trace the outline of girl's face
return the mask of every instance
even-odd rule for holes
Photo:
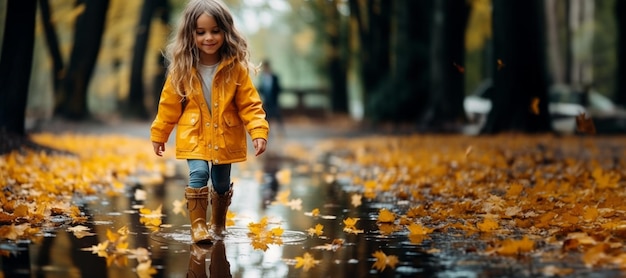
[[[199,51],[199,60],[201,64],[208,65],[216,64],[220,60],[219,51],[224,42],[224,33],[218,26],[214,18],[206,14],[202,14],[197,20],[194,35],[196,45]]]

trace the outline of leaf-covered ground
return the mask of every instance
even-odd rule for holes
[[[625,167],[626,142],[623,137],[608,138],[504,135],[488,137],[438,136],[385,136],[327,141],[323,151],[335,154],[330,160],[336,167],[334,177],[342,183],[358,186],[363,198],[374,201],[393,203],[395,208],[389,211],[381,208],[378,221],[382,235],[406,230],[412,242],[418,243],[429,235],[442,233],[471,238],[477,235],[486,243],[483,248],[470,251],[487,256],[538,256],[548,262],[557,262],[566,256],[577,258],[587,267],[626,268],[626,255],[623,243],[626,238]],[[570,273],[574,270],[551,267],[544,272]]]
[[[346,235],[361,235],[371,233],[381,236],[404,237],[414,245],[446,235],[481,243],[464,246],[465,252],[488,257],[498,256],[517,260],[528,256],[547,262],[540,272],[546,275],[567,275],[576,271],[559,260],[574,260],[588,268],[626,269],[626,205],[624,201],[626,139],[622,137],[579,137],[533,136],[511,134],[487,137],[420,135],[388,136],[371,136],[348,139],[335,138],[304,146],[296,142],[284,145],[283,154],[300,161],[312,163],[297,169],[278,169],[278,180],[288,185],[291,171],[308,172],[322,171],[326,184],[346,189],[351,196],[350,210],[356,210],[365,203],[386,204],[376,213],[376,229],[365,228],[360,218],[320,215],[320,210],[302,211],[307,199],[291,198],[288,190],[279,192],[272,205],[283,205],[308,217],[336,221]],[[118,194],[128,185],[158,183],[166,176],[172,175],[171,157],[157,160],[145,139],[114,135],[38,134],[31,138],[39,144],[67,151],[74,154],[51,154],[38,150],[13,152],[0,156],[0,204],[0,237],[7,242],[25,239],[36,241],[41,238],[41,229],[64,228],[78,236],[92,236],[80,224],[88,218],[73,201],[74,197],[101,193]],[[125,243],[129,228],[107,232],[107,240],[87,250],[113,263],[121,258],[136,258],[139,264],[137,272],[149,276],[156,272],[149,264],[149,252],[143,247],[129,248]],[[282,229],[277,225],[269,225],[266,218],[248,224],[249,233],[255,250],[266,250],[268,245],[281,243]],[[167,224],[160,221],[162,214],[185,213],[183,200],[174,205],[177,211],[163,211],[159,208],[137,208],[143,224],[155,231]],[[331,253],[343,246],[350,237],[325,238],[324,225],[318,224],[304,231],[310,238],[322,238],[325,243],[315,248]],[[393,270],[402,260],[381,250],[370,254],[373,269],[380,272]],[[317,266],[320,259],[308,251],[299,256],[283,259],[292,266],[307,271]],[[435,243],[425,253],[439,253],[441,247]],[[229,212],[229,220],[233,219],[237,212]],[[319,164],[318,158],[324,158],[323,165]]]

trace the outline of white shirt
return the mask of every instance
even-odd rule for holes
[[[219,63],[212,65],[206,65],[198,64],[198,72],[200,73],[201,77],[203,93],[209,111],[211,111],[211,105],[212,85],[214,76]]]

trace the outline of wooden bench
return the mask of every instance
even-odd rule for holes
[[[297,115],[318,118],[324,118],[330,111],[330,99],[327,90],[323,88],[284,88],[280,95],[279,104],[282,112],[284,116],[293,115]]]

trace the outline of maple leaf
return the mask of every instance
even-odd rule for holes
[[[186,199],[183,198],[181,202],[181,200],[177,200],[173,201],[173,209],[172,209],[175,214],[181,214],[184,216],[186,216],[186,210],[185,206],[187,202]]]
[[[377,222],[386,223],[392,223],[394,222],[396,217],[394,213],[384,208],[383,208],[379,210],[379,214]]]
[[[151,210],[147,208],[141,208],[139,211],[139,212],[143,217],[150,218],[160,218],[162,215],[162,205],[158,205],[160,206],[156,209],[155,210]]]
[[[94,245],[91,247],[82,249],[82,250],[86,251],[90,251],[93,253],[91,254],[96,254],[100,257],[107,257],[108,255],[107,249],[109,244],[109,241],[105,241],[98,244],[99,245]]]
[[[277,194],[274,202],[271,203],[273,204],[288,204],[289,202],[290,190],[284,190],[286,191],[282,191]]]
[[[406,226],[410,225],[412,220],[408,217],[404,215],[402,216],[401,216],[398,222],[399,225]]]
[[[107,266],[110,266],[114,264],[118,266],[127,266],[128,264],[128,257],[123,254],[115,253],[110,253],[105,257],[107,264]]]
[[[151,260],[147,260],[139,263],[136,268],[136,272],[139,278],[149,278],[153,275],[157,273],[157,271],[151,264]]]
[[[388,266],[394,269],[396,265],[399,261],[397,256],[393,255],[387,255],[383,252],[379,250],[379,251],[374,252],[372,255],[376,260],[373,265],[372,268],[374,268],[381,272]]]
[[[354,228],[346,227],[343,230],[343,231],[349,233],[357,235],[356,234],[364,233],[364,230]]]
[[[234,220],[236,216],[237,215],[233,212],[229,210],[227,211],[226,220],[226,224],[224,224],[228,227],[236,225]]]
[[[129,243],[126,241],[122,241],[124,242],[118,242],[115,246],[115,251],[121,253],[126,253],[128,249]]]
[[[412,207],[406,212],[406,216],[410,218],[415,218],[421,216],[423,216],[427,214],[423,208],[421,207]]]
[[[302,200],[299,198],[291,200],[286,204],[293,210],[297,210],[298,211],[302,210]]]
[[[510,185],[509,188],[506,193],[506,197],[509,198],[517,198],[523,192],[524,186],[518,183],[514,183]]]
[[[408,237],[410,242],[413,244],[421,244],[425,239],[429,239],[430,238],[429,236],[421,235],[409,235]]]
[[[295,257],[296,263],[295,268],[297,269],[302,267],[305,272],[314,267],[320,263],[320,261],[315,259],[310,253],[307,252],[306,251],[302,257],[299,256]]]
[[[499,228],[499,225],[497,220],[492,216],[487,216],[489,217],[485,217],[483,221],[476,224],[476,225],[480,231],[485,232],[490,232]]]
[[[67,228],[67,230],[71,232],[84,231],[89,231],[90,229],[90,228],[85,226],[79,225],[76,226]]]
[[[76,238],[82,238],[86,236],[92,236],[97,234],[89,232],[90,228],[80,225],[76,225],[78,226],[71,227],[67,229],[68,231],[73,233]]]
[[[270,230],[270,235],[273,237],[278,237],[282,236],[282,235],[284,231],[281,227],[276,227]]]
[[[353,194],[351,197],[351,203],[353,207],[359,207],[362,203],[362,195],[358,194]]]
[[[319,249],[331,251],[335,251],[342,247],[345,241],[346,240],[340,239],[334,239],[330,244],[326,244],[319,246],[311,248],[314,249]]]
[[[254,248],[252,249],[265,251],[269,248],[268,244],[261,240],[254,240],[251,242],[251,246]]]
[[[85,237],[88,236],[94,236],[97,234],[95,233],[84,231],[76,231],[72,233],[76,238],[80,239]]]
[[[250,222],[248,225],[249,230],[251,234],[255,235],[259,235],[264,231],[267,226],[268,219],[266,218],[268,217],[263,217],[258,223]]]
[[[117,230],[117,234],[118,234],[123,237],[125,238],[126,237],[130,234],[130,231],[127,226],[123,226],[121,227]]]
[[[149,228],[154,229],[158,228],[162,223],[162,205],[159,205],[159,207],[153,211],[147,208],[141,208],[140,211],[140,223],[144,224],[145,225]]]
[[[354,229],[357,222],[358,222],[359,218],[353,218],[349,217],[345,219],[344,218],[343,222],[345,226],[345,228],[349,228]]]
[[[575,117],[576,124],[576,128],[578,132],[585,134],[595,134],[596,132],[595,126],[593,120],[589,117],[583,112],[582,113]]]
[[[514,206],[512,207],[507,207],[505,211],[505,215],[508,217],[512,217],[517,215],[521,213],[522,211],[522,209],[518,206]]]
[[[540,101],[539,97],[533,97],[531,101],[530,109],[531,113],[535,115],[539,115],[540,111],[539,105]]]
[[[311,216],[315,217],[319,216],[320,210],[318,208],[314,208],[316,209],[313,209],[310,213]]]
[[[616,188],[619,186],[618,183],[621,178],[619,174],[614,172],[610,172],[610,171],[605,172],[600,168],[595,168],[592,172],[592,176],[596,182],[597,185],[599,189]]]
[[[380,233],[383,235],[389,235],[396,231],[397,230],[397,226],[392,223],[381,223],[378,228],[379,228]]]
[[[494,212],[498,212],[502,211],[504,206],[505,206],[505,201],[501,198],[498,196],[494,195],[490,195],[490,196],[483,204],[483,210],[488,213]]]
[[[141,262],[145,262],[149,260],[150,260],[150,252],[145,248],[136,248],[138,249],[128,250],[128,252],[132,255],[128,257],[132,257],[138,260],[137,261]]]
[[[323,230],[324,226],[318,223],[314,228],[309,228],[307,231],[309,235],[310,236],[311,236],[315,235],[319,237],[320,236],[323,234]]]
[[[24,205],[25,204],[21,204],[17,206],[13,212],[13,216],[14,216],[18,218],[27,218],[29,215],[29,210],[28,206]]]
[[[409,231],[409,235],[413,236],[414,235],[426,235],[432,232],[433,230],[434,229],[427,228],[419,224],[415,223],[411,223],[407,228]]]
[[[497,250],[498,254],[511,256],[513,255],[517,255],[521,253],[532,251],[534,248],[534,241],[530,239],[526,236],[519,240],[509,239],[503,241],[501,245]]]
[[[598,209],[595,207],[586,207],[584,211],[583,218],[587,221],[595,221],[599,215]]]

